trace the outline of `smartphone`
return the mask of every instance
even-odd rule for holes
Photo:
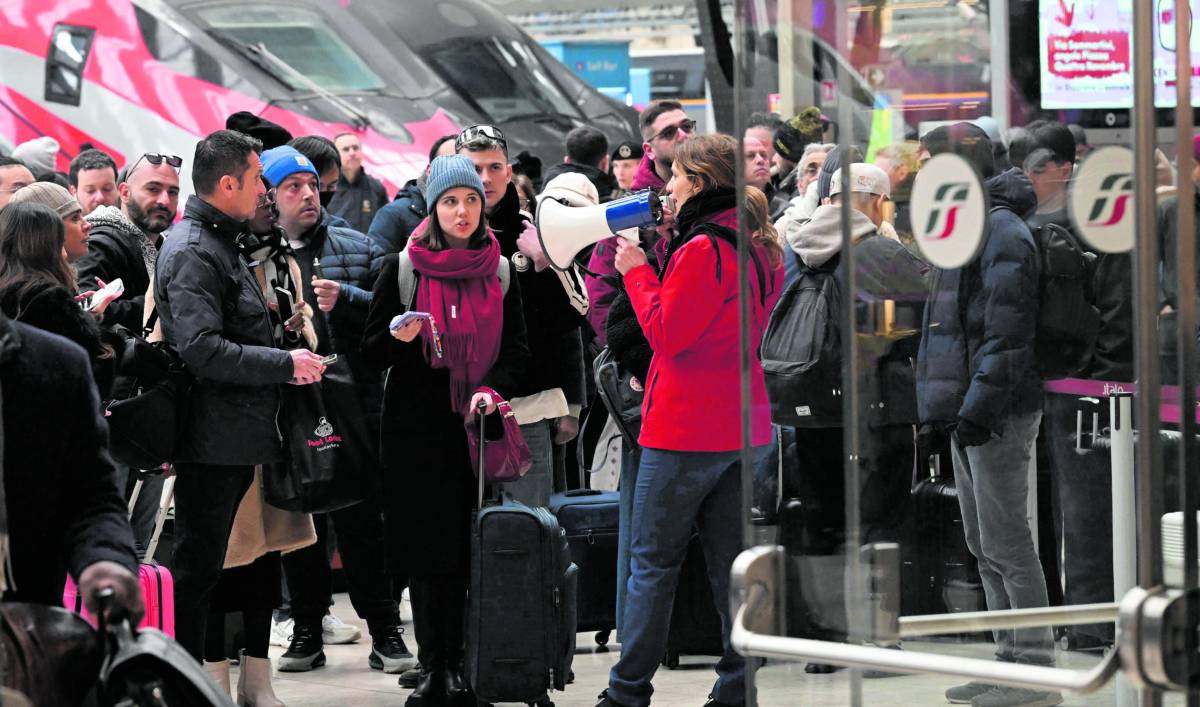
[[[415,320],[431,320],[431,316],[429,313],[414,311],[408,311],[393,318],[389,326],[390,330],[395,331],[407,325]]]
[[[335,363],[338,359],[338,354],[332,354],[322,358],[322,365],[329,366]]]
[[[121,278],[117,278],[106,284],[107,285],[94,294],[84,307],[85,311],[90,311],[100,302],[106,299],[114,299],[119,297],[123,294],[124,290],[123,282]]]
[[[275,289],[282,319],[285,321],[290,318],[295,311],[295,301],[293,293],[288,288],[276,287]]]

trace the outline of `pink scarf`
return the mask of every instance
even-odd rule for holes
[[[482,249],[451,249],[432,251],[414,237],[406,248],[418,277],[416,310],[431,313],[437,323],[443,346],[443,358],[435,355],[430,327],[421,328],[426,356],[431,368],[449,368],[451,403],[453,409],[466,413],[471,394],[480,384],[498,358],[503,324],[503,294],[497,272],[500,254],[498,241],[489,229],[489,240]],[[425,223],[414,230],[414,236],[424,232]]]

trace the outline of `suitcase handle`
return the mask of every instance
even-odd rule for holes
[[[477,471],[478,499],[477,509],[482,511],[483,507],[484,489],[485,465],[485,431],[486,409],[487,405],[482,400],[477,404],[476,413],[480,424],[478,447],[478,467]]]

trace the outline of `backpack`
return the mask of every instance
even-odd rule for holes
[[[1035,341],[1035,353],[1039,372],[1044,379],[1067,377],[1078,373],[1091,361],[1100,327],[1100,315],[1092,282],[1096,256],[1082,248],[1074,234],[1062,225],[1047,223],[1033,232],[1037,250],[1039,269],[1039,309]]]
[[[399,264],[398,283],[401,300],[407,308],[412,309],[415,302],[417,283],[416,273],[407,251],[399,251]],[[497,275],[501,284],[502,296],[507,294],[510,285],[511,273],[508,258],[500,256],[497,268]]]
[[[769,319],[760,349],[768,396],[770,400],[772,421],[777,424],[805,428],[842,427],[842,345],[839,325],[841,316],[841,287],[834,275],[837,257],[819,271],[801,265],[799,277],[785,288]]]

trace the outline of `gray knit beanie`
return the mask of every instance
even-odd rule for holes
[[[30,202],[42,204],[54,210],[65,220],[72,215],[78,212],[82,212],[82,206],[70,193],[67,189],[57,184],[48,182],[35,182],[19,189],[13,193],[10,203]]]
[[[36,177],[46,172],[54,171],[58,152],[60,148],[58,141],[48,136],[44,136],[21,143],[13,149],[11,156],[22,161]]]
[[[481,201],[485,200],[482,180],[477,173],[474,163],[467,157],[461,155],[437,156],[431,164],[425,191],[426,202],[428,213],[434,213],[435,204],[447,190],[457,187],[466,187],[476,190],[479,194]]]

